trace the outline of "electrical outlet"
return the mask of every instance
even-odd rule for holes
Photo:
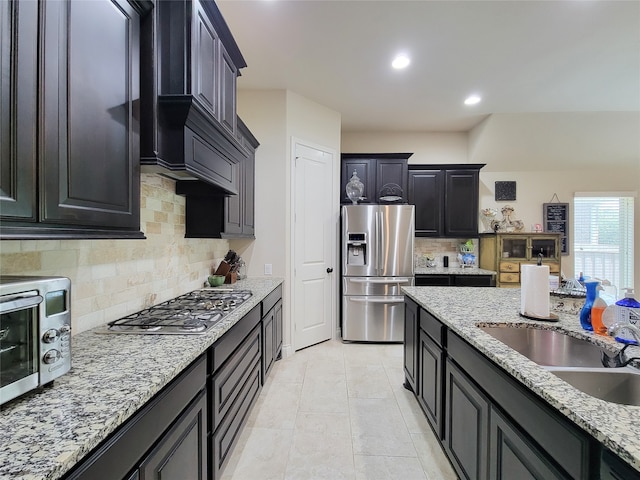
[[[264,267],[264,274],[267,275],[272,275],[272,264],[265,264]]]

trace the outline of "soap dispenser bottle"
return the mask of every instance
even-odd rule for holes
[[[600,292],[604,290],[602,286],[598,285],[596,289],[596,297],[593,303],[591,310],[591,322],[593,329],[594,333],[602,335],[607,335],[607,328],[604,324],[602,318],[604,311],[607,307],[607,303],[600,297]]]
[[[616,307],[616,322],[620,325],[631,324],[640,328],[640,303],[634,297],[634,290],[631,288],[625,288],[625,297],[615,303]],[[618,341],[623,343],[638,344],[633,335],[627,329],[621,328],[615,338]]]
[[[600,282],[596,281],[588,281],[584,284],[586,288],[586,299],[585,303],[580,312],[579,316],[581,327],[586,330],[592,331],[593,329],[591,318],[591,313],[593,305],[596,299],[597,293],[597,287],[600,286]]]

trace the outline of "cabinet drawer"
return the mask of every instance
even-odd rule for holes
[[[437,275],[435,274],[431,275],[425,274],[415,275],[415,286],[451,286],[452,275]]]
[[[214,344],[210,350],[210,361],[209,372],[214,373],[220,368],[246,336],[250,333],[255,326],[259,324],[261,320],[260,309],[260,305],[257,305],[218,340]]]
[[[247,382],[256,364],[260,366],[261,352],[261,327],[257,326],[250,334],[213,378],[212,382],[213,402],[213,425],[212,430],[218,429],[217,428]]]
[[[231,455],[233,447],[236,443],[241,433],[244,424],[247,418],[252,406],[255,402],[260,391],[260,383],[261,369],[259,363],[250,371],[250,375],[243,388],[217,430],[212,436],[210,457],[213,465],[213,478],[217,479],[221,478],[221,471]]]
[[[419,312],[420,324],[420,329],[426,333],[435,341],[438,346],[442,347],[445,343],[444,341],[446,329],[442,323],[427,311],[421,308]]]
[[[520,281],[520,274],[518,273],[508,273],[500,272],[499,277],[500,283],[519,283]]]
[[[501,261],[499,267],[500,272],[519,272],[520,270],[520,263],[518,262],[511,262]]]
[[[282,286],[280,285],[269,294],[268,294],[262,302],[262,317],[264,317],[275,305],[282,297]]]

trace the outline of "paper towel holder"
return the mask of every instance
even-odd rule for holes
[[[544,321],[557,322],[559,321],[559,317],[557,314],[549,313],[549,317],[544,317],[531,314],[524,312],[526,313],[519,312],[520,316],[521,316],[528,319],[540,321]]]

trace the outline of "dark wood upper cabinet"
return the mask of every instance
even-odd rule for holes
[[[259,144],[244,123],[237,116],[238,134],[243,146],[247,149],[248,155],[239,165],[239,195],[225,197],[225,214],[223,230],[221,234],[221,238],[255,238],[255,152]]]
[[[375,193],[376,165],[376,160],[369,158],[351,158],[343,153],[341,165],[341,204],[352,204],[346,193],[346,185],[355,173],[363,184],[363,193],[359,203],[374,203]]]
[[[478,236],[478,221],[479,211],[478,207],[479,197],[479,169],[445,170],[444,211],[444,230],[445,236],[457,237],[472,236]]]
[[[139,95],[139,13],[127,1],[45,2],[43,116],[44,126],[42,162],[43,221],[54,223],[139,228],[139,132],[136,105]]]
[[[240,143],[245,152],[245,158],[233,167],[237,169],[238,181],[238,195],[228,195],[207,183],[199,180],[181,180],[176,183],[176,193],[186,197],[185,214],[185,238],[255,238],[255,152],[259,144],[241,119],[237,118],[238,131],[237,135]]]
[[[416,170],[410,169],[408,177],[408,194],[409,202],[416,206],[415,213],[415,232],[416,236],[439,236],[443,230],[444,216],[443,217],[444,187],[444,172],[441,170],[434,170],[422,169]]]
[[[240,181],[238,164],[246,159],[248,153],[237,138],[236,104],[236,84],[240,69],[246,67],[244,59],[215,3],[210,0],[164,0],[157,2],[153,17],[145,20],[142,25],[143,45],[143,70],[142,85],[145,92],[141,97],[142,123],[141,164],[146,171],[159,172],[177,179],[199,179],[226,194],[237,195]]]
[[[38,2],[0,2],[0,29],[3,33],[0,37],[0,63],[3,73],[0,77],[0,211],[2,220],[20,220],[34,223],[37,219],[36,197],[37,153],[37,108],[38,86],[37,82],[38,62]]]
[[[408,159],[413,153],[384,153],[380,154],[372,153],[343,153],[341,157],[341,204],[352,204],[346,193],[346,186],[355,171],[364,186],[362,198],[359,203],[407,203],[407,183]]]
[[[150,10],[152,3],[121,0],[102,0],[91,2],[69,0],[52,2],[2,2],[2,27],[12,34],[2,36],[2,67],[10,75],[2,76],[2,238],[140,238],[139,159],[139,118],[138,114],[139,88],[140,18]]]
[[[479,164],[446,165],[410,165],[408,175],[409,193],[408,197],[410,203],[415,205],[415,236],[452,237],[478,237],[479,170],[485,165]]]

